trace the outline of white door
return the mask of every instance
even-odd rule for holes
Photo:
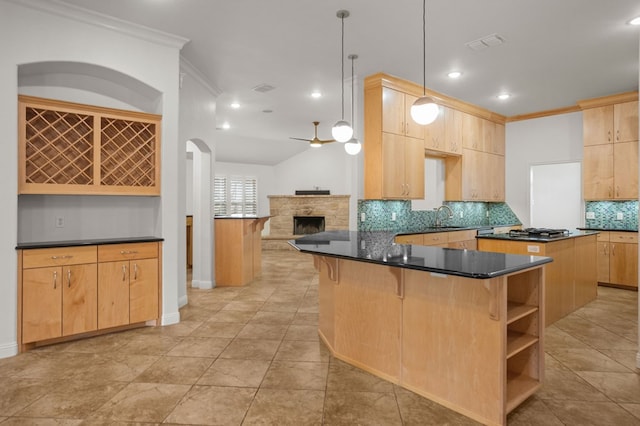
[[[577,162],[568,162],[566,163],[540,164],[531,166],[530,177],[530,209],[531,227],[544,228],[574,229],[583,226],[583,205],[581,193],[581,164]]]

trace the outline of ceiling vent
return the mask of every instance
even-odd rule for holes
[[[255,92],[265,93],[275,89],[275,87],[264,83],[254,87],[252,90],[257,91]]]
[[[494,34],[489,35],[473,41],[466,43],[466,46],[473,50],[478,51],[484,50],[489,47],[497,46],[504,43],[504,39],[498,35],[494,33]]]

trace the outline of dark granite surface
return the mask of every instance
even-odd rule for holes
[[[508,240],[519,241],[542,242],[544,243],[557,241],[567,239],[587,236],[590,235],[594,235],[599,232],[595,230],[571,230],[569,234],[564,236],[550,237],[517,236],[511,236],[507,233],[503,234],[495,234],[479,235],[475,238],[480,239],[493,239]]]
[[[218,215],[214,216],[214,219],[261,219],[268,218],[271,216],[267,216],[251,215],[238,214],[236,215]]]
[[[578,228],[579,230],[592,231],[607,231],[626,232],[638,232],[638,229],[629,229],[609,228]]]
[[[288,241],[290,244],[301,252],[405,268],[479,279],[495,277],[551,262],[552,258],[537,256],[529,256],[455,249],[416,245],[396,244],[393,241],[396,234],[392,232],[378,231],[368,232],[346,231],[327,231]]]
[[[142,237],[129,237],[119,238],[97,239],[68,240],[60,241],[32,242],[17,243],[16,249],[29,249],[44,248],[67,247],[75,246],[98,245],[147,242],[154,242],[163,241],[163,238],[148,236]]]

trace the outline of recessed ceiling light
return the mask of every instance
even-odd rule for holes
[[[228,122],[224,122],[222,125],[222,129],[226,129],[224,130],[230,129],[230,124]]]
[[[631,25],[640,25],[640,16],[639,16],[629,21],[630,26]]]
[[[497,95],[498,99],[503,100],[509,99],[511,95],[507,93],[502,93],[502,94]]]
[[[314,98],[318,98],[322,97],[322,93],[319,91],[315,91],[311,93],[311,97]]]
[[[240,108],[240,104],[238,102],[234,102],[230,104],[231,108],[236,109]]]
[[[455,79],[459,78],[462,74],[462,72],[458,71],[452,71],[447,74],[449,78]]]

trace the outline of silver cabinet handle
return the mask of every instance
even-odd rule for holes
[[[618,141],[620,140],[619,131],[620,130],[616,130],[616,140]]]
[[[126,280],[126,265],[122,265],[122,273],[123,271],[122,281],[125,282]]]
[[[615,255],[615,244],[612,244],[611,249],[612,250],[611,253],[614,257]]]
[[[57,287],[57,271],[54,271],[53,278],[54,278],[53,285],[54,283],[53,288],[56,289]]]
[[[138,269],[137,264],[134,263],[134,280],[137,280],[137,275]]]
[[[53,260],[64,259],[69,259],[74,257],[71,255],[63,255],[61,256],[51,256],[52,261]]]
[[[139,251],[131,250],[122,250],[119,252],[123,255],[128,254],[137,254],[138,252]]]
[[[68,288],[72,287],[71,286],[71,269],[69,269],[67,273],[68,284]]]

